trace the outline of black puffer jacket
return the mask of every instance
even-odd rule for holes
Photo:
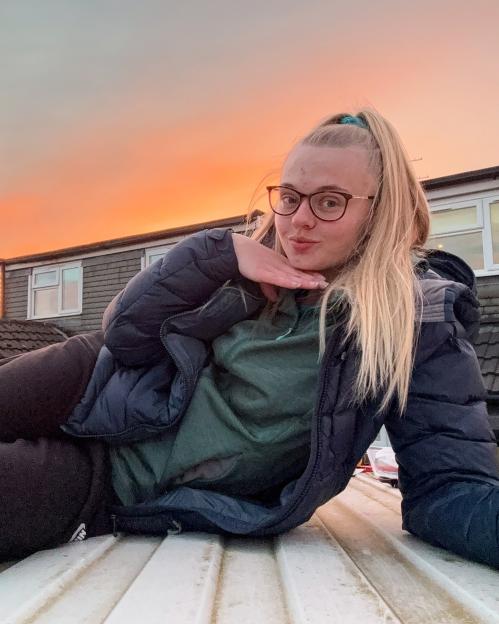
[[[351,343],[342,346],[342,322],[338,323],[329,339],[320,370],[308,466],[302,476],[261,500],[234,498],[211,491],[180,486],[155,500],[129,507],[116,507],[117,528],[128,532],[163,533],[176,528],[263,536],[282,532],[308,520],[316,508],[344,489],[362,455],[385,423],[399,464],[403,528],[426,540],[468,557],[499,567],[499,472],[495,439],[488,423],[481,373],[469,337],[477,329],[479,317],[472,270],[454,255],[435,255],[448,276],[456,276],[468,283],[446,280],[425,265],[420,270],[424,295],[422,331],[418,342],[407,410],[403,417],[389,413],[386,418],[377,416],[374,401],[354,410],[349,402],[359,356]],[[239,275],[230,229],[203,230],[176,245],[165,257],[134,277],[109,305],[104,316],[105,342],[86,392],[64,429],[75,436],[100,437],[113,444],[144,439],[179,422],[189,403],[200,372],[209,359],[211,341],[234,324],[257,312],[265,303],[258,286]]]

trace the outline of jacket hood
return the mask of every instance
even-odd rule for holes
[[[475,274],[470,266],[461,258],[451,253],[441,250],[433,249],[428,252],[427,258],[423,262],[440,276],[448,280],[462,283],[468,287],[475,296],[477,295],[477,290]]]
[[[457,322],[463,327],[465,336],[471,341],[475,339],[479,331],[480,309],[477,293],[476,279],[472,268],[462,259],[451,253],[440,250],[429,250],[428,255],[417,265],[421,275],[423,292],[425,299],[425,306],[423,312],[423,321],[444,321]]]

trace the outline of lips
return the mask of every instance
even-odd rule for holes
[[[310,239],[295,237],[290,237],[290,239],[292,242],[301,243],[315,243],[319,241],[317,241]]]
[[[298,238],[289,238],[289,242],[294,252],[299,253],[308,253],[312,249],[315,244],[318,244],[318,242],[310,239]]]

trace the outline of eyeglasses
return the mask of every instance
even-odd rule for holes
[[[320,191],[310,194],[301,193],[288,187],[280,186],[267,186],[270,206],[273,212],[280,215],[290,216],[296,212],[305,198],[308,199],[310,208],[313,214],[319,219],[325,221],[335,221],[340,219],[344,216],[348,203],[352,199],[374,199],[374,196],[355,196],[347,193],[331,190]]]

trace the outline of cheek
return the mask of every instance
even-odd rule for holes
[[[334,253],[334,251],[349,252],[355,244],[359,237],[362,224],[361,222],[350,223],[344,222],[331,229],[324,233],[323,240],[331,245],[331,252]]]
[[[275,230],[276,228],[276,233],[282,244],[283,239],[285,235],[289,228],[289,219],[285,220],[280,217],[276,215],[274,220]]]
[[[343,239],[350,241],[356,240],[359,236],[364,222],[364,218],[359,218],[357,219],[353,219],[342,221],[339,230],[338,228],[338,233],[341,237]]]

